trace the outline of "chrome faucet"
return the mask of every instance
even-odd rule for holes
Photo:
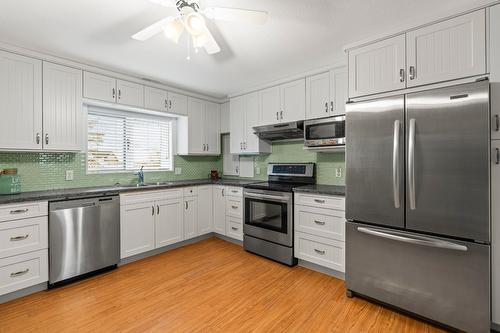
[[[143,168],[145,167],[143,166],[141,166],[140,171],[138,171],[135,175],[139,176],[138,177],[139,183],[137,183],[141,186],[144,185],[145,181]]]

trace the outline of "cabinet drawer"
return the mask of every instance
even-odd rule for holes
[[[0,258],[7,257],[33,251],[43,249],[48,247],[48,218],[44,216],[43,217],[39,217],[0,223]]]
[[[298,232],[295,232],[295,256],[300,259],[304,260],[323,266],[342,272],[345,272],[345,243],[338,241],[321,237]]]
[[[162,200],[178,198],[182,198],[183,194],[182,189],[173,189],[169,190],[146,191],[142,192],[134,192],[120,195],[120,201],[121,205],[126,205],[142,203],[150,202],[158,200]]]
[[[183,192],[184,196],[197,196],[198,194],[198,188],[196,187],[185,187],[184,189],[183,187]]]
[[[232,197],[226,197],[226,215],[229,216],[238,218],[242,219],[243,217],[243,202],[242,198]]]
[[[21,203],[2,205],[0,207],[0,222],[4,221],[8,221],[21,219],[40,216],[48,216],[48,202],[30,202],[28,203]]]
[[[327,209],[316,208],[308,206],[295,205],[295,227],[297,231],[308,233],[341,241],[345,241],[345,214],[343,211]]]
[[[48,281],[48,250],[46,249],[10,257],[4,259],[0,259],[0,295],[6,294],[14,291],[38,284],[43,282]]]
[[[227,197],[228,196],[242,197],[243,195],[243,188],[239,187],[229,187],[229,185],[226,189],[227,193]]]
[[[295,196],[295,203],[299,205],[311,206],[321,208],[325,208],[334,209],[338,210],[345,211],[345,198],[338,196],[327,196],[307,194],[301,193],[297,193]]]
[[[243,224],[241,219],[229,217],[228,218],[226,222],[226,236],[236,239],[241,240],[243,240]]]

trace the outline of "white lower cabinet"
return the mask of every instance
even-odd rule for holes
[[[18,255],[0,259],[0,295],[9,293],[41,283],[48,281],[48,249],[43,249],[38,251],[30,252]]]
[[[242,219],[229,216],[228,216],[226,220],[226,236],[242,241],[243,239],[243,224]]]
[[[226,235],[226,212],[225,214],[226,209],[225,186],[214,185],[213,188],[213,228],[214,232],[222,235]]]
[[[295,256],[299,259],[303,260],[341,272],[345,272],[345,197],[320,195],[306,193],[295,193],[294,219],[295,223]]]
[[[120,222],[121,226],[120,230],[121,234],[121,258],[124,258],[151,250],[155,249],[155,210],[153,201],[146,202],[127,205],[121,207],[121,217]]]
[[[156,212],[155,235],[155,243],[157,248],[173,244],[183,240],[183,198],[181,197],[170,199],[156,201]]]
[[[198,235],[197,231],[198,217],[198,197],[194,196],[189,197],[185,197],[184,200],[184,239],[188,239],[196,237]]]
[[[198,235],[206,234],[212,232],[213,228],[213,200],[212,185],[207,185],[198,187]]]
[[[226,236],[232,238],[242,241],[243,239],[243,190],[241,187],[237,187],[227,186],[225,192],[226,196],[225,209],[225,224]]]

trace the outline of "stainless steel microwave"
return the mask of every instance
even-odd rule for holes
[[[309,120],[304,121],[304,142],[306,148],[317,147],[344,147],[346,142],[345,137],[345,115],[339,116],[317,119]]]

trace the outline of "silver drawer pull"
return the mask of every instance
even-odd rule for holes
[[[24,270],[12,273],[10,275],[11,278],[17,277],[25,274],[29,272],[29,268],[27,268]]]
[[[323,203],[321,204],[325,203],[325,200],[315,199],[313,200],[317,203]]]
[[[235,231],[239,229],[236,227],[231,227],[233,231],[234,229]]]
[[[231,205],[232,209],[237,209],[240,207],[232,205],[232,207]]]
[[[236,190],[231,190],[232,193],[238,193],[238,191]]]
[[[315,252],[319,254],[324,255],[326,252],[324,250],[314,249]]]
[[[314,220],[315,223],[319,225],[325,225],[325,222],[323,221]]]
[[[10,237],[10,241],[18,241],[26,239],[29,237],[29,234],[27,234],[23,236],[18,236]]]
[[[10,211],[10,214],[18,214],[27,213],[29,211],[28,207],[27,209],[23,209],[13,210]]]

